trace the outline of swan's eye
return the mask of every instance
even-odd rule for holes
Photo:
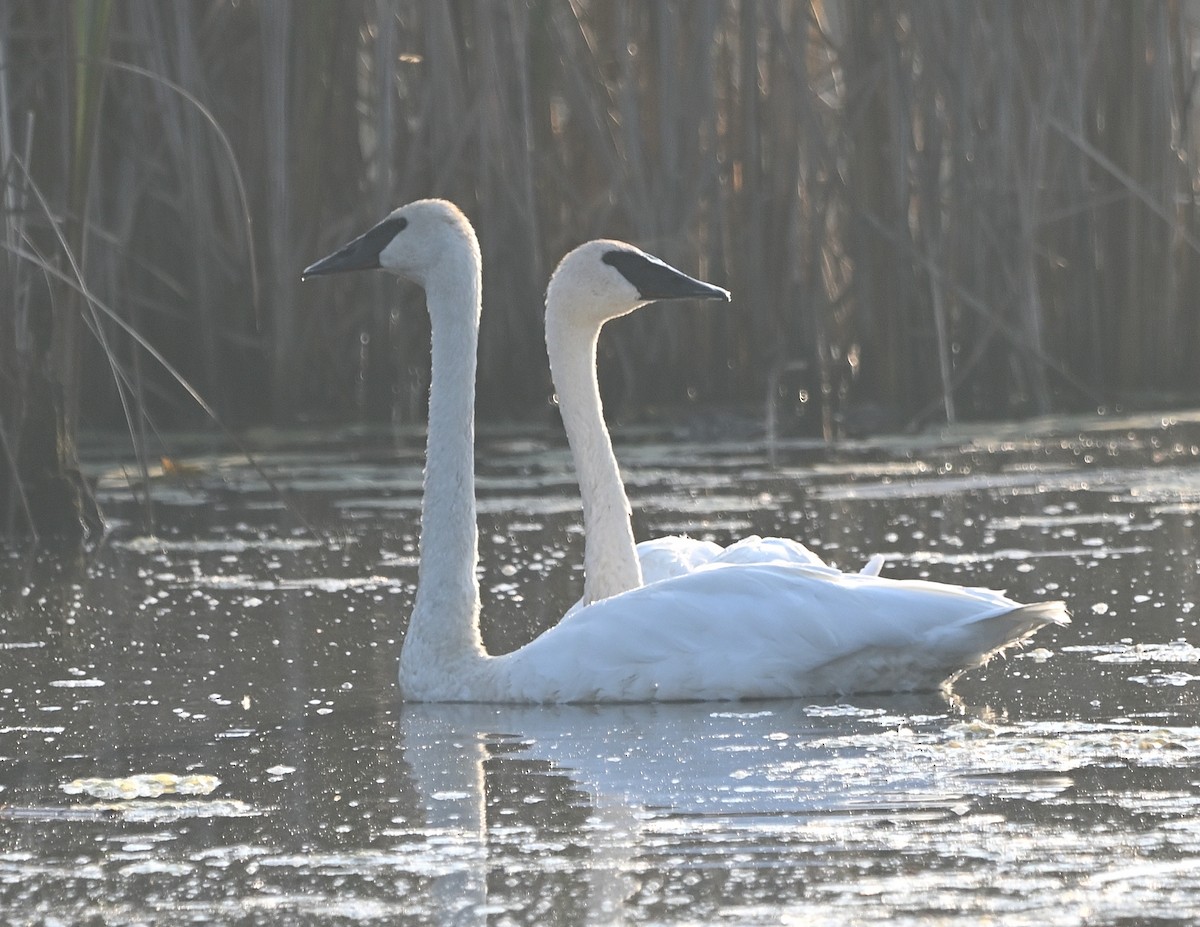
[[[408,219],[402,216],[386,219],[378,226],[376,231],[380,232],[380,238],[385,238],[389,240],[397,235],[407,227],[408,223]]]
[[[388,218],[381,222],[362,236],[361,247],[364,252],[378,254],[402,231],[407,227],[408,221],[404,216]]]

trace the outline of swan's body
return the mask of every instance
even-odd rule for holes
[[[473,454],[475,369],[481,297],[479,248],[472,228],[458,209],[445,201],[423,200],[398,209],[372,230],[306,270],[305,276],[382,266],[425,287],[432,331],[432,370],[417,594],[400,657],[399,685],[407,700],[542,703],[756,698],[931,688],[1049,622],[1067,620],[1061,603],[1021,606],[995,593],[927,583],[901,583],[815,565],[782,572],[767,563],[744,566],[736,589],[729,589],[726,568],[710,568],[630,590],[579,609],[524,647],[503,656],[488,656],[480,640]],[[600,276],[593,291],[572,291],[592,299],[639,304],[654,296],[634,287],[609,294]],[[631,268],[618,273],[628,283]]]

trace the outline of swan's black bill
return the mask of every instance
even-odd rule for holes
[[[730,294],[727,290],[691,277],[648,255],[632,251],[614,250],[605,253],[602,260],[615,268],[636,288],[643,299],[649,300],[672,299],[696,299],[730,301]]]
[[[360,270],[376,269],[380,267],[380,254],[387,246],[407,225],[407,220],[403,217],[389,217],[362,235],[345,245],[337,251],[305,268],[302,274],[302,280],[314,276]]]

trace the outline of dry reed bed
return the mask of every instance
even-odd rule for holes
[[[107,306],[147,339],[223,414],[235,420],[289,420],[298,414],[420,417],[427,360],[422,314],[391,308],[420,297],[374,276],[302,289],[297,270],[401,201],[434,194],[456,199],[477,223],[485,254],[486,308],[480,366],[483,416],[542,416],[549,389],[541,337],[541,293],[557,256],[589,236],[624,237],[734,290],[732,310],[664,310],[625,320],[605,340],[602,365],[613,412],[687,400],[760,404],[770,383],[788,411],[799,386],[827,400],[826,431],[837,428],[834,413],[874,404],[892,425],[1092,406],[1143,392],[1197,392],[1196,136],[1192,128],[1197,6],[1189,0],[966,4],[952,0],[665,0],[659,3],[546,0],[434,3],[376,0],[161,3],[154,0],[0,2],[0,151],[4,305],[0,312],[0,434],[9,470],[31,444],[40,375],[62,393],[66,426],[129,418],[145,443],[151,427],[195,422],[198,406],[98,305]]]

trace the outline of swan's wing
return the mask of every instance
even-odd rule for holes
[[[800,567],[753,565],[735,568],[714,565],[674,579],[642,587],[581,609],[523,648],[501,659],[512,701],[624,701],[761,698],[930,689],[1048,624],[1068,621],[1062,603],[1022,606],[993,591]]]
[[[748,536],[725,548],[715,562],[726,564],[753,564],[760,563],[791,564],[798,566],[826,567],[825,562],[803,544],[792,539],[773,537]]]
[[[694,571],[697,567],[710,562],[722,554],[723,548],[713,542],[678,536],[669,536],[641,542],[636,547],[643,577],[643,582],[647,584],[676,577]]]
[[[636,546],[645,584],[684,575],[706,565],[719,563],[739,565],[758,564],[791,564],[801,566],[826,567],[824,561],[801,543],[790,539],[749,536],[725,548],[712,542],[685,537],[671,536],[641,542]]]
[[[800,542],[787,538],[748,536],[725,549],[709,562],[722,564],[785,563],[801,566],[835,568],[827,566],[824,560]],[[874,576],[879,576],[885,564],[884,556],[876,553],[861,569],[861,573]]]

